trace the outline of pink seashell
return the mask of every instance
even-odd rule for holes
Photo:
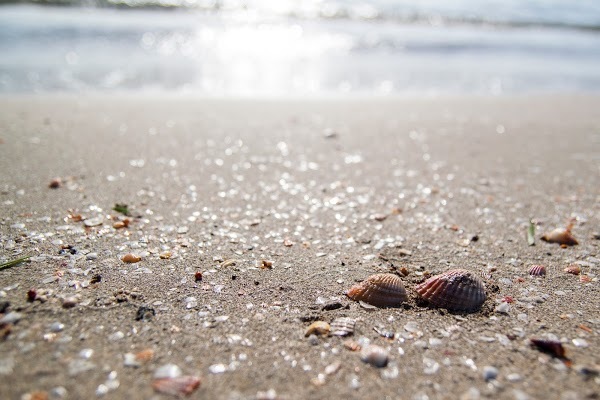
[[[545,276],[546,274],[546,268],[542,265],[532,265],[529,270],[529,275],[534,276]]]
[[[475,274],[463,269],[454,269],[432,277],[417,286],[416,290],[421,297],[433,305],[450,310],[459,311],[473,311],[481,307],[486,299],[485,287],[483,283]]]
[[[547,242],[552,243],[557,243],[564,246],[570,246],[577,245],[578,242],[571,233],[570,228],[558,228],[542,236],[541,239]]]
[[[199,378],[192,376],[182,376],[180,377],[155,379],[152,383],[154,390],[158,392],[175,396],[188,395],[194,392],[199,386],[200,382]]]
[[[391,274],[376,274],[369,277],[364,281],[350,288],[347,293],[348,297],[356,301],[361,301],[379,307],[397,307],[408,299],[404,286],[401,280],[398,276]]]

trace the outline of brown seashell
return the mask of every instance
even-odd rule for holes
[[[421,297],[435,306],[456,311],[473,311],[481,307],[486,299],[485,287],[483,283],[475,274],[463,269],[454,269],[432,277],[417,286],[416,290]]]
[[[570,228],[558,228],[542,236],[541,239],[549,243],[557,243],[561,245],[571,246],[579,244],[578,242],[571,233]]]
[[[575,275],[579,275],[581,272],[581,268],[576,264],[572,264],[568,266],[563,270],[567,273]]]
[[[592,282],[592,278],[590,276],[586,275],[581,275],[580,278],[580,282],[585,283],[587,283]]]
[[[545,276],[546,274],[546,268],[542,265],[532,265],[529,270],[529,275],[534,276]]]
[[[404,286],[401,280],[398,276],[391,274],[376,274],[369,277],[364,281],[350,288],[346,295],[353,300],[360,301],[379,307],[397,307],[408,299]]]
[[[552,340],[540,339],[530,339],[531,345],[535,347],[539,350],[546,353],[559,358],[565,358],[566,353],[564,348],[561,342]]]
[[[356,320],[351,318],[345,317],[340,317],[331,322],[331,335],[336,336],[348,336],[353,334],[355,326]]]
[[[135,354],[135,359],[142,362],[146,362],[151,360],[154,356],[154,352],[151,348],[147,348]]]
[[[321,321],[316,321],[311,324],[307,329],[305,333],[305,337],[312,335],[310,334],[314,334],[322,336],[328,336],[330,332],[331,328],[329,324],[327,322]]]
[[[140,261],[141,261],[141,257],[137,255],[131,254],[125,254],[121,259],[123,262],[128,263],[136,263]]]
[[[153,389],[158,392],[175,396],[188,395],[192,393],[200,386],[200,382],[199,378],[192,376],[182,376],[180,377],[155,379],[152,383]]]

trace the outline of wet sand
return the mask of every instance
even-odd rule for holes
[[[158,367],[175,363],[184,375],[200,377],[201,385],[189,398],[218,399],[284,398],[513,399],[586,399],[600,396],[598,356],[600,325],[599,276],[600,186],[600,97],[586,96],[361,100],[261,101],[154,99],[106,97],[79,98],[46,96],[1,98],[0,261],[31,254],[32,261],[0,271],[0,300],[18,321],[3,326],[0,348],[0,399],[18,399],[39,390],[54,398],[166,399],[151,388]],[[477,313],[458,313],[430,307],[416,300],[414,287],[427,276],[454,268],[489,273],[486,304]],[[402,308],[372,309],[345,298],[345,290],[374,273],[402,270],[410,301]],[[356,319],[353,342],[378,344],[390,352],[386,368],[367,365],[337,337],[306,338],[304,334],[311,321],[332,321],[342,316]],[[573,218],[577,246],[566,248],[540,241],[542,233],[566,225]],[[560,339],[570,362],[552,357],[529,346],[530,338]],[[129,227],[117,229],[112,226],[125,217],[112,209],[116,203],[126,203],[131,212]],[[536,222],[536,246],[528,246],[525,233],[531,218]],[[530,278],[527,269],[536,263],[546,266],[546,277]],[[129,357],[142,351],[153,356],[132,366]],[[141,255],[142,261],[129,265],[120,260],[127,253]],[[574,262],[583,270],[580,276],[565,273],[563,269]],[[272,270],[256,267],[263,260],[272,261]],[[384,338],[373,329],[395,333],[393,339]],[[48,188],[56,176],[62,179],[59,189]],[[32,287],[39,299],[26,300]]]

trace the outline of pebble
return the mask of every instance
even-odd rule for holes
[[[484,366],[482,375],[484,379],[484,380],[489,381],[495,379],[498,375],[499,372],[498,369],[492,366]]]
[[[10,312],[1,318],[0,319],[0,324],[13,324],[17,322],[22,319],[23,314],[16,312]]]
[[[65,325],[59,322],[55,322],[51,324],[50,329],[51,332],[60,332],[64,329]]]
[[[76,297],[72,296],[64,299],[63,298],[62,307],[65,308],[72,308],[76,306],[78,302],[78,300]]]
[[[589,346],[588,342],[584,339],[578,338],[572,340],[573,344],[577,347],[585,348]]]
[[[85,348],[87,349],[82,349],[79,353],[79,357],[82,359],[86,359],[86,360],[91,358],[94,352],[94,350],[90,348]]]
[[[209,367],[209,372],[213,374],[218,374],[223,373],[227,371],[227,366],[223,364],[214,364],[210,366]]]
[[[108,340],[113,341],[117,341],[123,339],[125,336],[124,332],[118,331],[110,335],[109,334]]]
[[[510,382],[518,382],[522,380],[522,376],[517,373],[512,373],[508,375],[507,375],[506,379]]]
[[[84,225],[87,227],[92,227],[101,225],[103,222],[103,218],[101,217],[96,217],[88,219],[87,218],[84,222]]]
[[[360,357],[362,361],[376,367],[381,368],[386,366],[388,362],[388,352],[383,348],[379,346],[375,345],[369,345],[362,348],[361,355]]]
[[[124,354],[124,360],[123,365],[126,367],[132,367],[136,368],[140,366],[141,364],[137,359],[135,354],[131,353],[128,353]]]
[[[508,314],[510,310],[510,306],[508,303],[502,302],[495,308],[495,312],[504,314]]]
[[[93,252],[92,253],[88,253],[86,256],[86,260],[96,260],[98,258],[98,254]]]
[[[170,378],[177,378],[182,376],[182,371],[180,367],[174,364],[166,364],[161,366],[156,369],[153,376],[155,379]]]

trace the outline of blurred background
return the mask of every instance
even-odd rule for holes
[[[183,93],[204,96],[295,97],[333,95],[411,95],[470,94],[493,95],[523,93],[600,92],[600,1],[592,0],[413,0],[377,0],[371,1],[347,0],[49,0],[30,2],[0,2],[0,93],[69,92]]]

